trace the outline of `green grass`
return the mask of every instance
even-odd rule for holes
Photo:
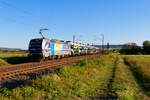
[[[116,55],[106,55],[102,57],[96,59],[88,60],[83,60],[78,62],[74,65],[70,66],[65,66],[59,70],[56,71],[40,77],[35,80],[27,81],[25,86],[21,86],[11,90],[5,88],[0,91],[1,93],[0,100],[48,100],[70,100],[75,99],[73,100],[82,99],[86,99],[94,97],[99,97],[101,96],[106,97],[107,95],[107,86],[112,75],[112,71],[114,67],[114,63],[116,59]]]
[[[146,94],[149,96],[150,96],[150,57],[145,55],[143,56],[127,56],[124,58],[126,62],[130,67],[133,72],[134,72],[134,76],[137,78],[138,82],[141,86]]]
[[[119,58],[118,64],[116,68],[116,71],[114,80],[113,84],[113,88],[112,88],[114,92],[118,95],[118,99],[121,100],[149,100],[150,98],[146,95],[144,93],[141,87],[138,83],[136,77],[135,78],[132,72],[129,67],[130,66],[125,65],[123,59],[121,58]]]
[[[28,55],[26,54],[19,54],[7,53],[0,53],[0,58],[4,58],[17,57],[26,57]]]

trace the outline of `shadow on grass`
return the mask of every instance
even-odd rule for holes
[[[27,57],[7,57],[9,58],[4,58],[4,60],[8,62],[10,64],[18,64],[25,63],[33,61]]]
[[[119,95],[117,95],[115,90],[113,90],[113,83],[115,78],[116,68],[118,64],[118,57],[117,57],[114,63],[112,72],[112,76],[110,80],[109,81],[108,87],[107,98],[109,100],[109,99],[113,100],[117,100],[118,96]]]
[[[117,100],[118,98],[118,96],[115,90],[113,90],[113,83],[115,78],[116,68],[118,64],[118,56],[114,62],[113,67],[111,74],[112,74],[109,80],[109,82],[107,86],[107,89],[105,90],[106,94],[101,95],[98,97],[92,97],[89,99],[96,100]]]
[[[129,68],[131,71],[133,75],[136,79],[136,81],[139,85],[144,93],[145,94],[150,97],[150,79],[148,80],[145,79],[142,74],[139,73],[134,69],[132,67],[129,63],[130,62],[126,61],[125,57],[124,59],[124,63],[128,66],[129,66]],[[149,85],[144,85],[147,84]]]

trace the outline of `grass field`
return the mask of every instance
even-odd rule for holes
[[[102,100],[150,100],[150,55],[126,55],[108,54],[110,55],[105,55],[99,58],[94,59],[90,60],[82,60],[70,66],[65,66],[58,70],[51,72],[47,75],[44,75],[34,80],[26,81],[25,85],[20,86],[11,90],[6,88],[1,89],[0,92],[0,100],[95,100]]]
[[[4,58],[17,57],[26,57],[28,55],[24,53],[20,54],[7,53],[0,53],[0,58]]]

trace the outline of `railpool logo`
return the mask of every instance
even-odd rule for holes
[[[45,45],[45,49],[44,47],[45,52],[49,52],[51,48],[50,45],[50,43],[46,42]]]

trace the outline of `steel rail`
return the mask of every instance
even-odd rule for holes
[[[11,79],[12,77],[12,79],[16,77],[17,76],[21,75],[28,74],[41,71],[43,70],[47,70],[45,69],[49,70],[49,68],[51,68],[59,66],[66,64],[72,63],[77,61],[79,60],[93,58],[101,56],[98,54],[96,55],[90,55],[82,56],[72,57],[61,59],[56,60],[52,61],[49,61],[45,64],[37,66],[32,66],[32,68],[29,63],[30,68],[29,66],[29,68],[20,68],[19,64],[18,66],[17,64],[18,69],[8,71],[0,72],[0,81],[5,80],[7,80],[7,78]],[[8,69],[12,67],[9,67],[11,66],[7,67]],[[22,65],[21,63],[20,65]],[[50,62],[52,63],[49,63]]]
[[[42,65],[46,63],[50,63],[58,60],[55,60],[57,59],[53,60],[50,60],[46,62],[33,62],[21,64],[11,65],[1,66],[0,69],[0,73],[6,71],[13,70],[23,67],[21,68],[30,67]],[[61,58],[64,59],[69,59],[67,58]],[[70,56],[69,58],[71,58]]]

